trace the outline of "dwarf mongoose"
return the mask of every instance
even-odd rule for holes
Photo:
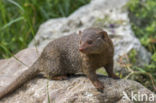
[[[96,70],[101,67],[105,67],[106,70],[109,76],[116,79],[118,78],[113,72],[113,60],[114,50],[112,41],[109,38],[106,32],[99,28],[90,27],[92,28],[88,28],[83,31],[78,33],[78,34],[74,33],[70,35],[59,38],[49,43],[44,49],[41,55],[38,59],[29,69],[25,71],[11,84],[7,87],[0,91],[0,99],[4,97],[6,95],[12,92],[27,81],[31,79],[35,76],[40,72],[44,72],[45,76],[48,78],[55,80],[62,80],[67,78],[67,75],[71,74],[75,74],[81,72],[82,72],[90,79],[93,84],[98,90],[102,91],[104,87],[103,84],[98,79],[96,75]]]

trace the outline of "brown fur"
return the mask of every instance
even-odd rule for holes
[[[27,70],[20,75],[14,82],[7,87],[0,91],[0,99],[2,98],[6,95],[12,92],[27,81],[31,79],[35,76],[40,72],[44,73],[46,77],[55,80],[61,80],[66,79],[67,74],[75,74],[81,72],[83,72],[90,79],[93,84],[98,90],[102,91],[104,87],[102,83],[98,80],[95,72],[96,70],[97,69],[104,66],[109,76],[114,78],[118,78],[113,72],[113,56],[114,50],[112,42],[109,38],[106,32],[101,29],[97,28],[88,28],[83,31],[84,32],[79,32],[79,35],[75,33],[67,36],[62,37],[51,42],[45,47],[41,55],[37,61]]]

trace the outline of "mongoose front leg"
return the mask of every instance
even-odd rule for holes
[[[102,82],[98,80],[97,76],[95,71],[86,71],[85,73],[86,75],[90,80],[95,87],[95,89],[96,87],[98,91],[103,92],[104,86]]]
[[[110,62],[110,63],[105,66],[104,66],[106,70],[106,71],[108,74],[108,76],[113,78],[114,79],[120,79],[113,71],[113,62]]]

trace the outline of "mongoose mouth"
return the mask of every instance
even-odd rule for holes
[[[85,54],[89,54],[89,50],[88,52],[85,48],[79,48],[79,50],[80,52]]]
[[[83,48],[79,48],[80,53],[81,52],[84,52],[85,49]]]
[[[83,53],[86,53],[86,49],[84,48],[79,48],[79,51]]]

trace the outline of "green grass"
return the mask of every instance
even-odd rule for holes
[[[5,58],[7,58],[13,55],[19,51],[20,50],[26,48],[35,35],[38,28],[40,24],[47,20],[52,18],[65,17],[69,16],[69,15],[81,6],[86,4],[90,2],[90,0],[0,0],[0,59]]]

